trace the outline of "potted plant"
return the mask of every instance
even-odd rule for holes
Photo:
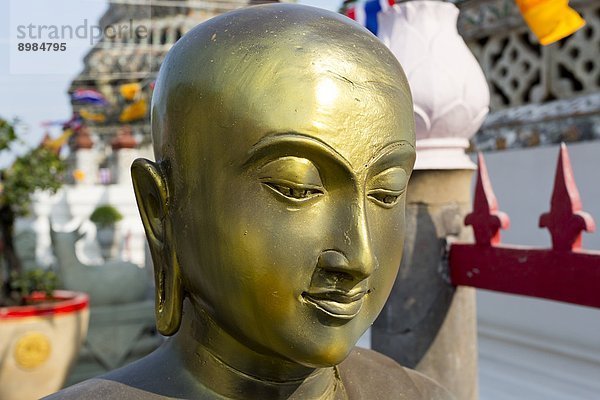
[[[116,223],[123,218],[122,214],[114,207],[108,204],[97,206],[89,218],[96,226],[97,230],[96,237],[101,249],[102,256],[105,260],[113,256],[116,239]]]
[[[59,155],[60,144],[47,138],[39,147],[27,149],[9,165],[1,167],[0,174],[0,339],[0,398],[5,400],[41,397],[60,389],[85,337],[88,323],[88,296],[82,293],[55,290],[56,278],[53,272],[39,269],[24,271],[20,258],[15,248],[14,235],[14,225],[15,219],[28,213],[34,192],[41,190],[56,192],[62,184],[61,176],[65,166]],[[19,139],[12,122],[0,118],[0,159],[5,160],[9,158],[15,144],[26,145]]]
[[[61,175],[65,169],[65,164],[60,158],[56,149],[42,144],[37,147],[28,149],[21,155],[16,157],[11,164],[0,169],[0,252],[5,270],[2,281],[2,289],[0,293],[0,305],[21,305],[23,301],[22,291],[13,286],[13,280],[18,279],[23,272],[22,263],[16,251],[14,241],[14,222],[17,217],[26,216],[29,212],[33,193],[39,190],[46,190],[55,193],[62,185]],[[18,138],[12,123],[0,118],[0,159],[9,159],[15,144],[21,146],[26,144]]]

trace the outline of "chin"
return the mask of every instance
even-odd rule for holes
[[[326,346],[322,344],[317,344],[317,348],[313,348],[311,354],[297,354],[293,361],[310,368],[322,368],[331,367],[339,364],[346,359],[354,347],[355,342],[348,343],[345,339],[344,341],[336,341]]]
[[[313,329],[307,328],[303,331],[308,336],[300,336],[288,337],[287,343],[295,343],[291,348],[292,352],[287,352],[286,357],[291,360],[306,367],[317,368],[331,367],[339,364],[347,358],[360,338],[372,323],[370,318],[366,315],[361,314],[351,320],[342,322],[329,319],[326,321],[321,320],[313,325]],[[315,329],[316,325],[320,328]]]

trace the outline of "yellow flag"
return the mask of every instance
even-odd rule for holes
[[[62,147],[73,134],[73,130],[69,128],[69,129],[64,130],[62,134],[57,138],[53,139],[46,137],[42,143],[43,147],[57,154],[59,153]]]
[[[81,109],[80,111],[79,109],[79,115],[84,119],[88,121],[97,122],[101,123],[106,121],[106,116],[101,113],[96,113],[89,111],[85,109]]]
[[[119,87],[119,90],[121,95],[125,100],[130,101],[134,99],[136,95],[140,92],[141,88],[140,84],[138,83],[127,83],[129,84],[124,84]]]
[[[134,103],[129,105],[125,107],[120,115],[119,120],[121,122],[129,122],[140,119],[144,118],[147,112],[147,104],[145,99],[140,99]]]
[[[538,39],[542,45],[548,45],[572,34],[585,25],[585,22],[577,12],[568,6],[568,0],[515,0],[526,22]]]

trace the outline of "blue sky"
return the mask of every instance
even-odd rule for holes
[[[61,54],[41,53],[27,55],[12,48],[16,44],[10,42],[10,36],[16,34],[14,27],[20,24],[77,25],[86,19],[91,23],[95,23],[107,7],[107,0],[2,0],[0,4],[0,117],[10,119],[18,117],[24,122],[19,129],[29,143],[35,143],[41,139],[45,130],[40,122],[52,120],[67,120],[70,116],[71,110],[66,92],[71,80],[82,68],[82,58],[90,48],[86,42],[79,45],[69,45],[67,52]],[[299,0],[298,3],[319,7],[336,11],[342,0]],[[34,71],[46,71],[52,69],[61,73],[45,74]],[[24,74],[24,70],[31,70],[35,72]],[[55,136],[58,132],[55,129],[51,134]],[[53,62],[59,63],[52,68]]]

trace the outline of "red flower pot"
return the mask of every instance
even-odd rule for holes
[[[35,293],[28,299],[30,304],[25,306],[0,307],[0,399],[7,400],[20,399],[18,400],[37,399],[60,389],[66,379],[69,369],[74,362],[87,332],[89,318],[88,297],[85,293],[66,291],[55,291],[50,299],[42,293]]]

